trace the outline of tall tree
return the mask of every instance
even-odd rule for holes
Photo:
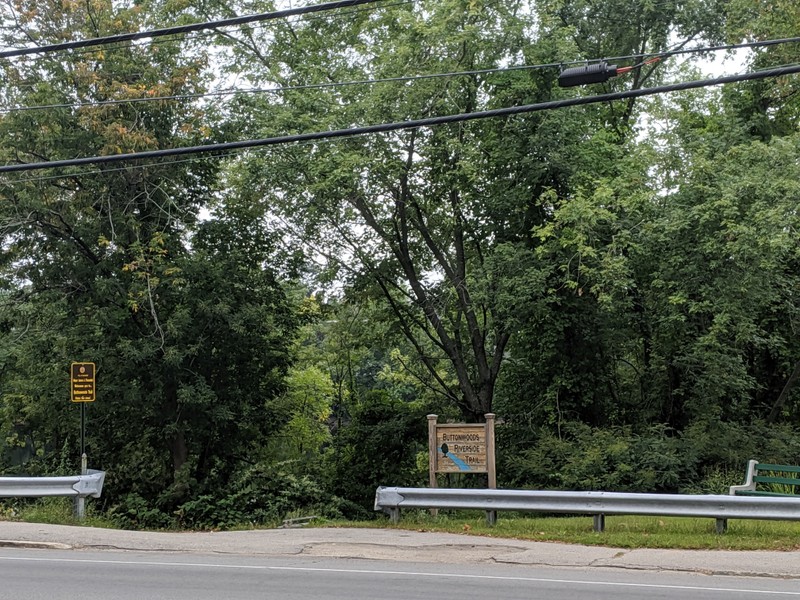
[[[253,199],[268,203],[302,229],[302,234],[322,242],[318,249],[330,257],[339,255],[341,274],[368,296],[382,298],[442,393],[455,402],[470,419],[480,419],[490,406],[508,335],[501,307],[491,300],[500,282],[491,271],[482,272],[485,253],[496,241],[488,239],[490,223],[478,224],[483,212],[477,131],[461,126],[298,148],[268,158],[254,157],[239,170],[241,187],[249,190]],[[462,1],[430,4],[431,15],[410,6],[281,27],[260,58],[263,69],[253,75],[269,78],[283,85],[306,83],[318,73],[333,81],[385,77],[413,70],[441,71],[464,70],[494,66],[518,51],[525,20],[514,15],[514,7],[470,7]],[[241,108],[249,113],[260,108],[268,120],[254,120],[270,129],[290,123],[313,124],[315,129],[473,110],[482,104],[477,78],[460,76],[444,83],[423,79],[399,92],[398,84],[369,86],[361,89],[332,87],[283,95],[284,105],[241,101]],[[439,373],[444,359],[456,375],[457,387]],[[360,55],[358,61],[347,55],[350,46]],[[337,52],[322,52],[323,48],[335,48]]]
[[[620,111],[602,109],[584,112],[550,112],[514,118],[423,129],[290,148],[252,156],[236,165],[238,184],[252,199],[269,205],[313,251],[327,256],[350,286],[385,304],[441,391],[469,420],[479,420],[490,410],[520,301],[541,302],[545,266],[532,253],[538,242],[531,231],[549,218],[539,198],[549,189],[566,198],[576,181],[592,179],[609,149],[632,131],[633,104]],[[265,37],[254,31],[236,37],[234,69],[260,86],[267,83],[288,88],[276,96],[239,98],[242,129],[252,137],[396,121],[550,100],[565,94],[555,86],[557,69],[503,70],[503,65],[549,63],[579,56],[590,58],[661,50],[673,31],[697,38],[705,25],[691,14],[709,14],[712,2],[697,2],[688,7],[671,2],[653,9],[648,2],[604,3],[561,1],[536,4],[520,1],[493,3],[451,0],[379,7],[277,26]],[[465,71],[467,75],[342,85],[347,82]],[[604,20],[614,25],[607,31],[592,22],[616,10],[625,18]],[[597,129],[610,122],[609,143],[594,144]],[[452,371],[457,386],[438,375],[443,363]],[[634,86],[647,80],[636,76]]]
[[[128,491],[160,502],[167,513],[196,490],[216,489],[275,425],[266,402],[280,393],[295,319],[271,265],[274,241],[260,229],[260,215],[231,201],[218,203],[216,219],[198,223],[199,209],[209,206],[218,187],[216,160],[201,159],[3,178],[0,188],[0,233],[3,245],[3,408],[10,422],[52,460],[52,450],[75,445],[77,424],[68,402],[66,371],[71,360],[92,360],[98,363],[98,400],[90,409],[89,449],[93,459],[109,471],[109,502],[119,501]],[[202,50],[174,40],[166,43],[118,45],[90,51],[52,53],[5,63],[0,158],[4,163],[49,160],[197,144],[210,140],[214,111],[182,99],[149,101],[151,97],[191,95],[204,91],[206,56]],[[26,2],[4,5],[5,45],[32,40],[39,44],[147,28],[168,17],[156,4],[138,3],[126,9],[104,2]]]

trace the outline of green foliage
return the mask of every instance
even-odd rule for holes
[[[426,472],[418,470],[416,458],[418,452],[426,447],[427,433],[426,412],[422,406],[392,399],[385,391],[376,390],[366,394],[362,400],[351,409],[348,422],[343,425],[326,457],[326,471],[330,478],[329,485],[333,493],[368,509],[373,505],[375,489],[381,485],[404,486],[415,486],[424,484]]]
[[[745,473],[744,469],[733,466],[720,466],[716,465],[702,471],[694,481],[688,482],[681,488],[681,493],[686,494],[710,494],[725,495],[729,494],[730,487],[734,485],[738,485],[743,482]]]
[[[109,510],[108,515],[118,527],[133,529],[199,529],[232,528],[246,526],[274,526],[287,516],[295,514],[314,515],[324,518],[340,518],[357,515],[364,516],[364,512],[354,511],[350,503],[332,495],[318,482],[307,475],[296,475],[278,465],[257,464],[243,470],[233,477],[221,494],[198,494],[180,504],[173,511],[167,507],[159,508],[137,494],[130,494]]]
[[[70,525],[82,525],[90,527],[111,527],[111,522],[97,510],[97,506],[93,499],[86,500],[84,518],[79,520],[75,515],[75,498],[48,497],[35,499],[30,498],[4,499],[0,504],[0,519],[13,520],[19,520],[25,522]]]
[[[219,199],[218,161],[202,160],[107,171],[62,173],[58,177],[26,180],[5,179],[0,189],[0,237],[5,248],[0,267],[3,303],[0,307],[0,433],[19,448],[9,459],[24,463],[20,468],[34,475],[77,471],[78,410],[68,402],[67,370],[71,361],[97,362],[98,400],[88,408],[87,448],[91,466],[100,466],[108,472],[104,506],[119,506],[129,522],[165,527],[175,509],[194,496],[217,493],[241,466],[241,461],[276,425],[267,404],[282,392],[296,318],[276,275],[280,256],[268,231],[261,228],[261,213],[229,196]],[[115,101],[204,91],[206,50],[172,43],[124,46],[68,55],[47,54],[4,65],[3,75],[15,84],[5,87],[0,99],[4,107],[29,104],[58,104],[64,107],[39,111],[4,111],[0,123],[3,162],[60,158],[197,144],[209,138],[216,116],[213,110],[187,101],[131,103]],[[158,3],[117,9],[110,3],[22,3],[2,10],[17,13],[7,41],[22,30],[44,43],[67,34],[89,39],[102,31],[129,30],[161,17]],[[197,221],[200,208],[217,209],[212,220]]]
[[[231,182],[254,202],[264,203],[299,234],[301,245],[326,257],[355,300],[380,305],[382,320],[407,339],[427,383],[472,421],[491,411],[494,389],[512,327],[514,283],[524,276],[528,229],[542,217],[531,205],[531,189],[540,189],[561,177],[561,169],[543,169],[535,164],[557,143],[550,134],[557,129],[570,136],[562,115],[534,117],[531,121],[547,123],[547,132],[538,133],[534,124],[498,121],[354,139],[339,143],[297,148],[271,156],[254,156],[235,165]],[[235,68],[240,71],[245,63],[253,79],[268,77],[288,86],[332,77],[342,80],[385,78],[408,73],[494,68],[534,49],[526,35],[536,16],[521,7],[450,0],[442,2],[398,6],[341,17],[335,25],[329,22],[275,28],[274,41],[256,54],[247,39],[235,47]],[[457,77],[441,82],[421,78],[408,85],[393,83],[362,87],[320,88],[304,94],[287,93],[280,99],[240,99],[241,126],[254,137],[275,132],[343,127],[356,123],[382,122],[490,108],[525,97],[550,98],[554,81],[518,72],[493,78]],[[325,36],[325,53],[319,48],[321,34]],[[280,73],[272,66],[277,64],[287,65]]]
[[[125,529],[165,529],[170,527],[173,523],[172,519],[149,500],[135,493],[130,493],[118,500],[119,503],[111,507],[107,512],[108,516],[116,526]]]
[[[581,423],[570,422],[563,424],[560,437],[544,430],[533,448],[510,452],[511,448],[497,448],[504,458],[501,471],[510,480],[507,486],[536,487],[548,489],[658,492],[675,492],[684,481],[691,481],[695,474],[696,458],[663,426],[654,426],[638,435],[629,428],[597,429]]]
[[[329,377],[316,367],[290,369],[286,379],[286,392],[272,403],[271,408],[276,414],[278,419],[286,422],[273,438],[274,454],[277,458],[291,459],[304,459],[314,460],[323,445],[329,443],[331,436],[327,422],[331,414],[331,407],[334,396],[334,387]]]
[[[656,424],[640,430],[629,427],[595,428],[579,422],[564,422],[557,433],[548,428],[537,428],[530,441],[520,444],[519,429],[505,425],[498,427],[498,471],[504,487],[529,487],[545,489],[620,491],[665,493],[727,493],[730,486],[741,483],[744,477],[747,463],[751,458],[781,464],[797,464],[800,460],[800,443],[795,429],[789,426],[769,425],[761,421],[743,424],[714,421],[694,423],[682,433]]]
[[[78,410],[69,404],[66,371],[71,360],[98,362],[98,401],[87,409],[89,462],[108,471],[101,507],[125,527],[208,527],[271,523],[298,510],[330,515],[369,513],[375,486],[424,484],[425,414],[432,411],[474,421],[497,412],[501,480],[508,486],[651,491],[722,490],[750,458],[797,464],[800,360],[800,212],[800,103],[792,77],[595,106],[255,151],[228,161],[211,158],[2,179],[0,193],[0,469],[47,475],[77,470]],[[2,64],[0,163],[52,160],[347,127],[543,102],[585,93],[557,87],[557,69],[501,69],[508,66],[659,52],[672,43],[789,37],[800,23],[796,1],[694,0],[684,2],[548,0],[537,3],[424,0],[228,32],[212,71],[207,47],[187,39],[22,58]],[[42,44],[267,9],[269,2],[142,1],[128,7],[106,0],[90,3],[24,0],[1,7],[7,47],[31,38]],[[238,94],[221,110],[190,99],[204,92],[218,69],[256,86],[290,87],[277,94]],[[639,88],[686,73],[664,61],[640,66],[596,89]],[[781,45],[752,52],[753,68],[796,62],[797,47]],[[471,75],[396,81],[400,75],[471,71]],[[319,291],[331,284],[344,293],[332,300]],[[369,85],[326,85],[368,79],[389,80]],[[181,101],[127,102],[182,95]]]

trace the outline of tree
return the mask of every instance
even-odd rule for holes
[[[74,449],[77,428],[65,385],[70,360],[92,360],[98,362],[98,400],[90,409],[89,452],[109,473],[108,503],[123,502],[127,493],[145,498],[167,515],[192,493],[218,489],[276,426],[268,402],[281,393],[296,319],[276,275],[274,240],[260,228],[260,213],[238,205],[233,197],[217,203],[216,218],[198,223],[198,210],[211,206],[219,186],[216,160],[204,159],[61,173],[51,176],[4,179],[0,191],[0,234],[3,240],[3,407],[11,422],[44,454],[45,468],[53,468],[53,451],[68,443]],[[45,160],[196,144],[207,141],[216,114],[186,101],[134,102],[154,96],[171,96],[202,92],[206,59],[204,53],[174,41],[160,44],[117,46],[89,52],[51,54],[17,61],[4,67],[7,84],[2,99],[8,110],[0,120],[3,162]],[[110,32],[134,30],[167,15],[148,3],[117,9],[110,3],[38,3],[6,7],[5,17],[16,23],[8,35],[46,42],[67,35],[89,37]],[[23,107],[44,104],[58,106],[35,110]]]
[[[553,198],[551,222],[537,230],[543,241],[540,251],[561,267],[552,282],[554,312],[546,313],[549,324],[531,320],[534,334],[520,336],[531,346],[512,345],[510,350],[521,366],[513,366],[514,381],[534,381],[521,402],[508,401],[518,415],[525,415],[524,403],[544,393],[554,400],[535,411],[534,422],[560,423],[576,420],[599,426],[661,422],[679,432],[699,423],[742,422],[776,417],[787,397],[796,362],[795,325],[797,306],[791,290],[796,286],[796,134],[763,142],[748,121],[738,119],[741,105],[748,102],[734,88],[718,92],[691,92],[652,104],[650,114],[660,121],[639,142],[628,144],[627,157],[615,160],[616,175],[578,187],[570,199]],[[793,403],[783,410],[791,416]]]
[[[584,166],[597,166],[600,156],[589,156],[580,149],[599,122],[578,114],[553,112],[509,119],[441,127],[290,148],[266,155],[259,154],[237,164],[238,186],[275,211],[305,243],[337,265],[348,284],[386,305],[442,393],[470,420],[481,420],[492,403],[506,348],[514,329],[514,311],[523,292],[513,284],[540,279],[541,269],[531,251],[538,243],[530,231],[548,218],[538,199],[548,189],[566,196]],[[262,83],[266,80],[280,86],[316,86],[280,93],[280,99],[241,97],[238,106],[244,132],[254,137],[298,131],[348,127],[547,100],[564,94],[555,87],[556,70],[533,70],[345,86],[329,85],[338,82],[390,78],[411,73],[440,73],[494,69],[520,60],[529,63],[558,61],[575,52],[579,28],[591,3],[555,2],[534,10],[526,2],[488,3],[448,0],[353,13],[279,26],[264,41],[253,31],[237,39],[235,69]],[[670,3],[645,32],[634,18],[622,26],[624,33],[587,47],[584,52],[642,53],[665,41],[682,10]],[[631,105],[624,115],[611,116],[619,131],[630,129]],[[437,374],[445,363],[456,379],[455,387]],[[706,3],[696,3],[692,10],[708,9]]]

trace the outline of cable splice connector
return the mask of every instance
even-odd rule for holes
[[[609,65],[604,61],[596,63],[562,70],[558,78],[558,85],[561,87],[571,87],[588,84],[604,82],[617,75],[617,65]]]

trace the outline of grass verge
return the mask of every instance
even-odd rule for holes
[[[29,500],[15,501],[5,504],[0,501],[0,519],[21,521],[26,522],[65,525],[80,525],[90,527],[113,528],[113,522],[94,511],[90,499],[85,502],[85,516],[82,520],[75,517],[74,498],[56,497],[42,498],[33,501]]]
[[[434,518],[426,511],[405,511],[399,524],[391,524],[387,518],[365,521],[329,521],[322,519],[313,521],[310,527],[357,527],[439,532],[500,538],[603,546],[623,548],[698,549],[751,551],[755,550],[800,551],[800,522],[744,520],[730,520],[727,534],[716,534],[714,519],[664,517],[607,516],[605,532],[593,532],[591,516],[541,516],[498,512],[497,524],[492,527],[487,525],[484,513],[475,511],[440,511]],[[74,515],[73,498],[44,498],[37,501],[11,504],[0,503],[0,519],[39,523],[111,528],[115,527],[110,520],[94,512],[91,502],[87,502],[85,519],[79,520]],[[231,529],[254,529],[254,524],[250,523]],[[259,525],[267,528],[278,523]]]
[[[344,527],[371,527],[394,528],[405,530],[430,531],[537,541],[609,546],[630,549],[634,548],[795,551],[800,550],[800,522],[741,520],[730,520],[727,533],[716,534],[714,519],[666,517],[606,516],[605,532],[593,532],[591,517],[545,517],[498,514],[497,525],[489,527],[483,513],[462,511],[448,514],[442,511],[435,518],[424,511],[409,511],[403,514],[399,524],[393,525],[387,519],[359,522],[337,522],[328,525]]]

